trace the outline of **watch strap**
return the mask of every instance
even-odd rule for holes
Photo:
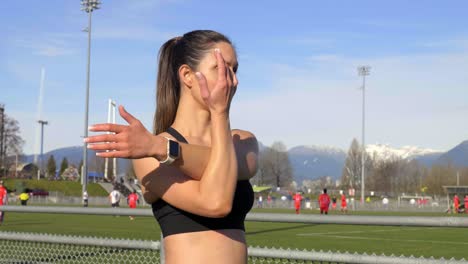
[[[162,161],[160,161],[160,164],[164,164],[169,165],[173,163],[176,159],[170,155],[170,141],[174,141],[168,137],[162,136],[168,140],[167,142],[166,149],[166,159]]]

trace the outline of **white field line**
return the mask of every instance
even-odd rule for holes
[[[378,232],[397,231],[401,231],[401,229],[388,229],[386,230],[361,231],[336,232],[318,233],[297,234],[297,236],[320,236],[344,239],[370,240],[379,241],[386,241],[405,242],[428,243],[447,244],[451,244],[458,245],[462,244],[464,245],[468,245],[468,242],[456,242],[448,241],[426,240],[403,239],[376,238],[355,236],[333,235],[330,234],[342,234],[349,233],[347,234],[361,233]],[[434,228],[426,228],[429,229],[436,229]],[[411,230],[417,230],[416,228]],[[409,229],[405,229],[405,231],[407,230]]]
[[[368,233],[372,233],[398,231],[405,231],[416,230],[418,231],[422,229],[420,228],[409,228],[401,229],[403,228],[398,228],[396,229],[387,229],[373,230],[363,231],[365,230],[353,231],[345,231],[339,232],[341,231],[332,232],[312,233],[300,233],[296,235],[299,236],[307,236],[324,235],[343,234],[353,234]],[[427,229],[436,229],[432,227],[428,227],[430,228],[424,228]]]

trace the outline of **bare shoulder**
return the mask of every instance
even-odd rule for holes
[[[241,150],[241,152],[252,153],[258,153],[258,143],[256,138],[254,134],[248,131],[238,129],[234,129],[231,131],[232,135],[234,144],[235,145],[237,150]]]
[[[231,132],[232,136],[235,137],[240,137],[238,138],[242,140],[245,139],[254,139],[256,141],[255,135],[252,132],[244,130],[238,129],[232,129]]]

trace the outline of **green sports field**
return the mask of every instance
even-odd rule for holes
[[[423,256],[425,257],[468,258],[468,228],[443,228],[409,227],[362,226],[340,225],[314,224],[246,222],[246,231],[249,245],[274,247],[340,251],[367,253]],[[73,235],[152,240],[160,240],[160,230],[154,219],[149,217],[140,217],[131,222],[128,217],[46,214],[35,214],[15,213],[7,212],[4,224],[0,227],[1,231],[35,232]],[[446,216],[445,214],[435,213],[372,213],[374,214],[436,216]],[[289,213],[293,210],[280,210],[256,209],[255,212],[268,212]],[[314,211],[307,211],[303,213],[317,213]]]

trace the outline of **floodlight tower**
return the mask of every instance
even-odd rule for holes
[[[5,110],[5,106],[2,104],[0,104],[0,146],[0,169],[4,169],[4,150],[5,144],[4,146],[5,141],[5,137],[4,133],[5,127],[4,122],[5,124],[5,113],[4,115]]]
[[[89,105],[89,98],[90,76],[90,64],[91,42],[91,35],[92,15],[93,11],[99,9],[101,4],[99,0],[82,0],[81,2],[82,8],[80,9],[88,13],[88,26],[86,30],[88,33],[88,42],[87,65],[87,78],[86,93],[85,112],[84,135],[86,139],[88,136],[88,127]],[[82,180],[82,193],[84,193],[87,189],[88,176],[87,157],[87,145],[88,144],[84,143],[83,150],[83,157]]]
[[[362,131],[362,145],[361,166],[361,204],[364,205],[365,197],[365,159],[366,155],[365,140],[365,82],[366,78],[370,73],[371,66],[360,66],[357,68],[359,76],[362,76]]]

